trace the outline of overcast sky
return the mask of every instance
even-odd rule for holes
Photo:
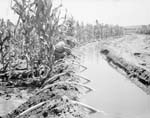
[[[150,0],[62,0],[64,7],[66,7],[70,13],[71,14],[75,17],[76,20],[82,21],[88,23],[94,23],[97,18],[100,22],[101,22],[109,24],[117,24],[125,26],[129,25],[133,25],[150,24]],[[6,19],[10,18],[11,20],[15,21],[16,18],[14,17],[13,13],[9,7],[10,5],[10,1],[12,0],[0,0],[0,18],[2,18],[2,17]]]

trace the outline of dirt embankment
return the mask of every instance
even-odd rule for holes
[[[150,94],[150,70],[149,66],[150,60],[150,52],[150,43],[149,45],[150,36],[139,35],[131,34],[133,35],[128,35],[122,38],[118,39],[110,40],[103,42],[102,41],[101,48],[101,53],[109,64],[114,68],[125,76],[135,84],[143,90],[148,94]]]

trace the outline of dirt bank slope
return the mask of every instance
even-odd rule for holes
[[[144,90],[147,94],[150,94],[150,36],[146,35],[141,35],[134,34],[130,35],[127,35],[121,38],[116,39],[112,39],[106,40],[101,43],[101,53],[105,55],[105,58],[110,65],[123,74],[134,83],[139,87]]]

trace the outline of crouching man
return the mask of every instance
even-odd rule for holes
[[[70,55],[74,57],[75,59],[76,57],[72,54],[70,45],[69,45],[67,41],[66,43],[63,41],[58,42],[55,46],[54,57],[55,55],[55,60],[63,59],[65,56],[69,56]]]

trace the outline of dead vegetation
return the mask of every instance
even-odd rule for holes
[[[99,111],[89,106],[79,102],[80,101],[80,97],[92,91],[92,89],[86,85],[90,80],[86,78],[79,76],[77,73],[84,71],[87,68],[81,65],[78,57],[72,53],[72,48],[80,46],[90,42],[104,40],[110,37],[122,36],[124,34],[124,30],[122,27],[109,25],[100,23],[96,20],[96,24],[86,24],[77,22],[73,17],[68,16],[66,12],[62,13],[63,9],[62,3],[56,4],[51,0],[12,0],[11,9],[18,15],[18,19],[17,24],[13,24],[9,19],[6,23],[2,18],[0,21],[0,56],[1,60],[0,79],[0,96],[9,99],[13,96],[19,96],[23,98],[20,91],[25,90],[29,96],[25,103],[22,104],[17,108],[11,112],[3,116],[3,118],[15,118],[44,117],[79,118],[87,118],[89,114]]]
[[[76,42],[75,42],[72,34],[73,30],[69,30],[73,27],[68,24],[74,19],[69,20],[66,14],[62,15],[61,12],[62,5],[61,3],[56,7],[51,0],[13,0],[12,4],[12,8],[18,16],[18,21],[16,25],[15,25],[9,21],[5,22],[1,19],[0,26],[0,49],[1,59],[0,82],[0,96],[3,97],[12,96],[17,96],[23,90],[28,91],[28,99],[14,110],[6,115],[2,116],[2,118],[19,118],[40,117],[46,118],[50,117],[75,118],[87,118],[91,114],[99,111],[89,106],[79,102],[80,101],[80,97],[93,90],[85,84],[91,81],[76,74],[77,72],[84,71],[87,67],[82,66],[75,55],[73,55],[71,49],[76,46]],[[17,89],[18,93],[16,94],[15,90]]]

